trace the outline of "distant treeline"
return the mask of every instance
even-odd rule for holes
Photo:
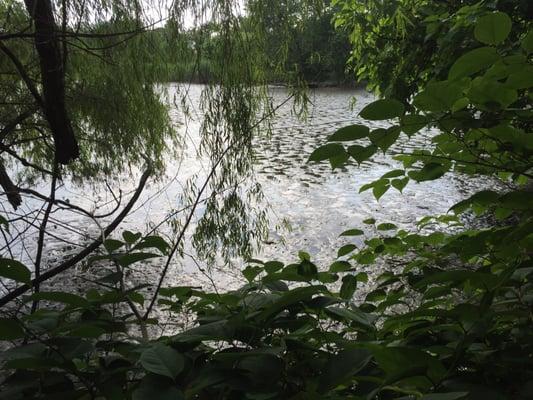
[[[349,85],[355,83],[355,75],[346,69],[346,61],[350,55],[350,44],[346,33],[335,29],[332,23],[333,11],[330,7],[320,12],[297,16],[297,23],[289,21],[285,9],[266,20],[270,25],[258,27],[254,25],[253,17],[243,17],[240,23],[250,27],[249,33],[253,38],[259,28],[263,30],[260,35],[263,46],[266,68],[261,71],[266,82],[283,84],[289,81],[300,81],[312,85]],[[223,40],[220,25],[211,23],[186,31],[179,31],[170,26],[156,29],[151,33],[155,60],[162,67],[161,75],[166,81],[207,83],[218,80],[213,58]],[[175,41],[176,36],[180,36],[181,40]]]

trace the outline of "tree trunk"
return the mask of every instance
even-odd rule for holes
[[[44,112],[50,126],[55,141],[55,157],[60,164],[67,164],[79,156],[79,148],[66,110],[65,99],[64,67],[58,39],[55,33],[56,28],[51,1],[47,0],[24,0],[28,12],[33,19],[35,27],[35,46],[39,57],[43,90]]]

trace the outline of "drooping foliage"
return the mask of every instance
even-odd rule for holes
[[[337,23],[356,33],[365,30],[378,38],[391,20],[351,18],[352,12],[369,10],[416,27],[416,35],[426,31],[424,38],[410,35],[410,28],[395,36],[395,49],[404,49],[407,58],[425,44],[449,40],[449,50],[454,46],[448,30],[452,21],[464,21],[453,55],[437,58],[438,48],[428,46],[428,61],[416,83],[408,70],[382,70],[379,57],[391,50],[385,46],[382,55],[374,52],[381,41],[355,44],[356,52],[372,55],[367,61],[369,83],[385,96],[362,109],[360,117],[370,121],[388,121],[391,127],[372,130],[363,124],[344,127],[331,135],[330,141],[310,154],[310,161],[328,161],[336,168],[352,159],[361,164],[379,151],[388,151],[400,137],[407,139],[430,127],[433,146],[396,156],[398,167],[359,190],[372,190],[377,200],[392,188],[401,191],[409,184],[438,179],[450,171],[486,179],[488,187],[452,207],[448,215],[423,217],[414,233],[398,229],[393,223],[371,219],[340,234],[345,237],[364,237],[364,246],[343,245],[330,265],[318,265],[303,251],[294,264],[252,259],[242,273],[248,282],[237,291],[211,293],[192,287],[163,287],[156,290],[159,307],[182,322],[167,324],[145,312],[153,281],[129,287],[125,278],[129,270],[150,260],[168,256],[174,245],[161,238],[124,231],[123,238],[107,238],[99,255],[92,258],[96,286],[82,295],[46,290],[21,299],[28,304],[38,300],[49,303],[31,315],[13,311],[2,317],[0,337],[11,348],[2,354],[4,379],[1,393],[5,398],[210,399],[528,399],[533,389],[533,333],[532,197],[526,186],[531,176],[531,88],[533,41],[527,2],[481,2],[464,6],[464,2],[416,1],[391,2],[343,0]],[[377,278],[377,286],[358,305],[352,301],[359,285],[369,278],[359,267],[380,262],[389,268]],[[31,270],[13,259],[0,259],[1,276],[21,284],[30,282]],[[213,89],[215,103],[231,104],[235,97],[229,85],[228,91]],[[485,217],[465,227],[463,217],[468,213]],[[236,85],[240,84],[230,68],[224,78]],[[240,116],[246,121],[253,110],[243,107]],[[404,61],[402,52],[392,53],[398,65]],[[398,90],[404,78],[409,90]],[[110,263],[105,269],[95,266],[102,261]],[[226,163],[228,169],[243,167]]]

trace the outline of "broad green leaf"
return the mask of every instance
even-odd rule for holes
[[[426,126],[429,122],[429,118],[423,115],[417,114],[409,114],[401,117],[400,124],[401,130],[409,136],[414,134]]]
[[[338,354],[330,356],[319,379],[318,391],[321,393],[325,393],[330,391],[346,381],[348,381],[368,364],[372,358],[372,354],[367,349],[349,349],[347,350],[341,350]]]
[[[354,322],[370,330],[374,330],[374,326],[373,324],[376,318],[374,315],[366,313],[356,308],[351,309],[338,307],[328,307],[326,310],[328,313],[343,320]]]
[[[312,152],[309,158],[309,161],[313,161],[318,162],[330,159],[331,158],[340,156],[345,153],[344,147],[342,145],[335,143],[329,143],[319,147]]]
[[[428,376],[433,381],[438,381],[444,377],[446,373],[446,369],[438,359],[419,349],[403,347],[392,347],[376,346],[372,351],[378,364],[386,373],[386,383],[392,383],[409,377],[420,376]]]
[[[137,252],[133,253],[130,253],[123,255],[117,257],[117,261],[122,267],[126,267],[140,261],[144,261],[145,260],[154,258],[161,257],[161,255],[153,253]]]
[[[528,54],[533,53],[533,30],[530,30],[522,40],[521,45],[522,49]]]
[[[263,270],[261,267],[257,266],[247,266],[242,272],[243,276],[245,277],[248,282],[252,282],[262,271]]]
[[[397,229],[397,226],[391,223],[382,223],[377,226],[377,230],[384,231],[394,230]]]
[[[265,271],[268,273],[273,273],[281,269],[284,265],[282,262],[278,261],[266,261],[264,265]]]
[[[259,320],[266,320],[274,316],[278,313],[286,308],[291,306],[302,301],[311,299],[313,295],[325,290],[325,287],[321,286],[309,286],[305,287],[302,287],[290,290],[290,291],[285,293],[268,308],[266,309],[258,316]]]
[[[351,270],[353,267],[349,262],[345,261],[335,261],[330,265],[329,270],[329,271],[333,273],[344,272]]]
[[[297,270],[298,274],[307,278],[312,278],[316,276],[318,271],[316,265],[310,261],[308,260],[304,260],[299,264],[298,265]]]
[[[17,320],[9,318],[0,318],[0,340],[13,340],[25,337],[24,331],[21,325]]]
[[[338,130],[328,138],[328,141],[351,141],[367,137],[370,131],[368,127],[361,125],[355,124],[357,125],[352,125],[341,128]]]
[[[333,169],[339,168],[344,166],[349,159],[349,154],[345,151],[337,155],[330,158],[329,157],[329,161],[332,168]]]
[[[378,147],[384,152],[395,143],[398,138],[400,134],[400,129],[396,126],[386,129],[379,128],[373,131],[372,132],[369,137],[371,142]]]
[[[447,172],[447,168],[441,164],[437,163],[430,163],[425,165],[421,170],[417,171],[412,171],[408,174],[410,178],[418,182],[438,179],[442,176]]]
[[[409,177],[404,177],[406,178],[398,179],[394,179],[391,181],[391,185],[399,191],[402,192],[405,187],[409,181]]]
[[[343,246],[338,250],[337,255],[339,257],[341,257],[350,253],[356,249],[358,247],[353,244],[348,244]]]
[[[433,112],[441,112],[450,110],[456,101],[462,97],[463,97],[463,85],[460,84],[454,81],[443,81],[439,82],[435,82],[427,84],[424,90],[414,98],[414,105],[420,109]]]
[[[457,59],[450,69],[448,76],[448,80],[453,80],[474,74],[484,69],[488,69],[490,67],[500,58],[495,48],[491,47],[482,47],[469,51]]]
[[[372,191],[375,198],[378,200],[387,192],[390,187],[390,185],[386,184],[378,184],[374,186]]]
[[[342,283],[340,291],[340,297],[346,300],[350,300],[352,298],[355,291],[357,287],[357,279],[355,276],[351,275],[347,275],[342,278]]]
[[[478,19],[475,26],[474,35],[477,40],[485,44],[494,45],[501,43],[508,37],[512,27],[512,22],[510,18],[506,13],[500,12],[495,12],[486,15]]]
[[[499,82],[487,79],[477,78],[473,81],[468,94],[469,99],[473,102],[488,109],[492,109],[498,105],[502,108],[506,108],[517,100],[518,96],[515,89]]]
[[[155,374],[165,376],[174,379],[184,368],[185,361],[183,356],[171,347],[158,343],[157,343],[143,351],[139,359],[140,363],[145,370]]]
[[[311,258],[310,254],[304,251],[299,251],[298,254],[299,259],[302,261],[310,261],[311,259]]]
[[[512,88],[517,89],[528,89],[533,87],[533,66],[527,66],[523,67],[520,71],[510,74],[506,82],[506,85]]]
[[[375,224],[376,220],[373,218],[369,218],[362,221],[362,222],[369,225]]]
[[[124,246],[125,243],[119,240],[113,239],[106,239],[104,242],[104,246],[108,252],[113,252],[123,246]]]
[[[357,236],[364,235],[364,233],[362,230],[358,229],[349,229],[351,230],[347,230],[341,233],[340,236]]]
[[[396,169],[388,172],[383,175],[382,175],[381,179],[393,178],[406,175],[405,174],[405,170],[401,169]]]
[[[138,250],[148,248],[155,248],[162,252],[161,253],[165,254],[170,247],[170,246],[162,237],[158,236],[145,236],[134,248],[134,250]]]
[[[362,109],[360,113],[361,117],[368,120],[385,120],[394,118],[399,117],[403,114],[405,109],[403,104],[397,100],[393,99],[380,99],[369,104]]]
[[[415,286],[419,288],[425,287],[431,284],[444,284],[457,283],[462,284],[468,281],[477,287],[486,288],[490,288],[498,284],[500,278],[497,276],[490,273],[484,273],[466,270],[453,270],[449,271],[439,272],[428,276],[417,282]]]
[[[2,277],[14,280],[18,282],[29,283],[31,279],[31,273],[29,269],[23,264],[16,260],[5,258],[0,258],[0,277]]]
[[[354,145],[350,145],[347,149],[348,154],[360,164],[368,159],[375,154],[378,148],[374,145],[366,146]]]
[[[138,232],[139,233],[135,233],[125,230],[122,235],[124,239],[128,244],[132,244],[136,242],[141,238],[142,234]]]

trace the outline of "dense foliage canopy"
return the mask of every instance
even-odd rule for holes
[[[352,161],[362,164],[378,152],[391,150],[400,136],[410,138],[429,128],[434,133],[431,147],[395,155],[400,166],[359,190],[371,190],[378,200],[392,188],[402,192],[406,185],[438,179],[451,171],[499,183],[454,205],[447,215],[423,217],[414,233],[398,229],[392,222],[371,220],[340,234],[348,238],[364,236],[364,246],[343,245],[330,265],[316,265],[308,254],[301,251],[293,264],[252,259],[242,273],[248,282],[236,291],[210,293],[195,287],[164,287],[147,281],[131,287],[124,278],[129,268],[152,259],[172,257],[176,245],[158,236],[125,231],[121,238],[107,236],[89,260],[99,285],[80,295],[58,291],[34,291],[13,309],[6,310],[0,324],[0,337],[9,348],[2,353],[3,382],[0,398],[124,399],[422,399],[426,400],[485,399],[529,399],[533,390],[533,206],[528,184],[532,176],[533,34],[529,1],[419,1],[337,0],[335,24],[351,32],[356,73],[383,97],[363,108],[359,116],[368,121],[388,121],[389,127],[372,130],[363,124],[341,128],[309,156],[311,162],[329,161],[334,169]],[[222,63],[221,89],[212,88],[206,106],[220,122],[231,108],[214,105],[235,105],[236,88],[251,88],[251,77]],[[359,284],[369,278],[359,268],[380,261],[389,267],[362,303],[352,302]],[[32,286],[30,269],[14,259],[1,258],[0,275],[19,285]],[[252,120],[258,108],[243,107],[224,128],[243,129],[239,122]],[[214,149],[229,141],[222,129],[206,141]],[[41,301],[41,307],[28,313],[23,305]],[[247,168],[234,159],[225,168]],[[164,313],[150,314],[155,300]],[[465,225],[466,215],[483,216]],[[227,40],[231,44],[236,31],[229,29]]]

